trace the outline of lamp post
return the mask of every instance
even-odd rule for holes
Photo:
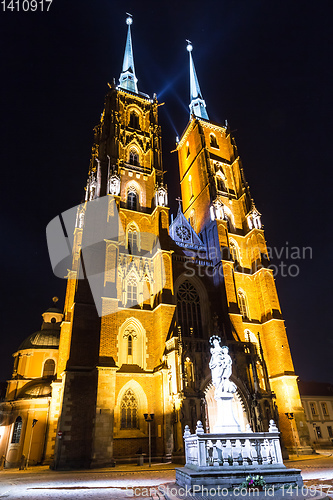
[[[299,456],[297,444],[296,438],[294,432],[293,422],[294,418],[294,413],[290,412],[286,412],[285,414],[289,421],[290,421],[293,438],[296,451],[296,455]]]
[[[32,424],[32,426],[31,430],[29,446],[27,459],[25,468],[26,468],[27,470],[29,461],[31,448],[32,442],[33,431],[34,427],[38,421],[37,419],[33,419]]]
[[[148,417],[148,413],[145,413],[144,416],[145,420],[148,424],[148,428],[149,444],[149,467],[151,467],[151,424],[154,418],[154,414],[152,412]]]

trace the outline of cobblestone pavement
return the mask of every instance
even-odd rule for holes
[[[163,484],[175,481],[175,466],[153,465],[151,469],[143,467],[128,466],[109,469],[86,471],[52,471],[45,467],[34,467],[26,471],[6,470],[0,472],[0,499],[6,498],[10,500],[28,499],[33,500],[65,500],[92,499],[96,500],[133,498],[149,500],[158,498],[163,499],[163,495],[158,495],[158,487]]]
[[[0,471],[0,499],[17,500],[21,499],[40,500],[71,500],[92,499],[97,500],[133,498],[140,500],[164,500],[162,492],[171,488],[175,480],[175,464],[153,464],[150,470],[147,466],[139,467],[131,465],[125,466],[120,465],[111,469],[103,469],[84,471],[52,471],[45,467],[31,467],[27,471],[9,470]],[[307,487],[321,491],[333,499],[333,455],[301,458],[296,457],[286,462],[286,467],[301,468],[304,483]]]
[[[333,499],[333,453],[327,451],[327,455],[314,456],[314,458],[298,459],[294,456],[292,460],[285,461],[286,467],[292,467],[301,469],[305,486],[311,487],[323,492],[328,496]]]

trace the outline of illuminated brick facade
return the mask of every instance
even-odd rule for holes
[[[257,345],[261,344],[271,388],[275,392],[279,413],[279,427],[283,434],[285,444],[288,448],[292,447],[294,438],[291,425],[296,426],[293,430],[299,447],[306,447],[308,443],[308,435],[289,346],[278,298],[272,270],[268,268],[269,259],[259,213],[255,208],[243,171],[235,143],[228,126],[220,126],[193,115],[178,145],[179,164],[184,216],[191,221],[195,230],[200,233],[207,246],[216,271],[222,266],[223,271],[215,273],[223,275],[229,316],[234,339],[243,342],[249,340]],[[284,413],[293,412],[295,420],[291,424]]]
[[[152,455],[159,460],[183,457],[183,427],[188,424],[193,432],[199,418],[208,429],[213,427],[216,411],[209,367],[209,336],[217,333],[229,347],[234,369],[232,379],[237,387],[234,405],[243,429],[248,422],[255,431],[266,431],[271,417],[278,422],[286,449],[292,450],[296,443],[299,451],[308,451],[309,438],[272,271],[267,268],[268,256],[260,215],[253,203],[233,138],[227,126],[220,126],[210,122],[199,90],[193,91],[191,119],[177,145],[182,199],[176,218],[170,222],[166,187],[163,178],[160,128],[158,124],[158,100],[137,91],[131,46],[129,20],[128,37],[120,86],[110,85],[100,122],[96,128],[84,203],[79,207],[74,235],[72,269],[69,273],[57,362],[57,375],[52,384],[52,397],[49,401],[44,450],[36,459],[52,462],[55,468],[111,465],[115,460],[133,460],[137,453],[148,453],[148,428],[143,415],[154,413],[152,444]],[[294,430],[285,415],[286,411],[294,414]],[[102,237],[92,245],[91,235],[99,232]],[[98,211],[94,209],[98,200],[105,200]],[[62,439],[55,439],[58,431]]]

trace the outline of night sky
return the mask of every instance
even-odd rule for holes
[[[186,39],[192,40],[195,65],[210,119],[223,125],[226,118],[234,133],[252,195],[262,216],[268,246],[272,248],[274,266],[285,263],[284,274],[296,274],[295,263],[299,268],[298,276],[276,276],[278,292],[297,374],[304,380],[333,381],[332,286],[332,216],[331,195],[333,147],[332,129],[332,2],[253,0],[160,1],[54,0],[48,12],[13,12],[0,6],[1,67],[1,213],[2,243],[1,348],[0,381],[11,376],[12,354],[26,337],[40,328],[43,311],[52,305],[52,296],[59,296],[59,306],[64,307],[65,281],[53,276],[46,244],[45,229],[48,222],[62,212],[81,202],[87,177],[94,127],[98,123],[109,81],[120,75],[126,36],[126,11],[133,15],[132,35],[139,90],[152,96],[154,92],[165,105],[159,108],[167,183],[169,187],[171,210],[175,213],[177,204],[174,200],[180,193],[176,154],[169,152],[175,148],[175,136],[181,135],[189,119],[189,75]],[[312,247],[312,258],[297,260],[286,257],[285,247]],[[275,252],[283,252],[280,261]]]

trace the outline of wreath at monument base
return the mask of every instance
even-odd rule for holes
[[[242,484],[242,488],[248,488],[246,489],[254,488],[258,488],[259,490],[263,490],[265,485],[266,485],[266,482],[262,476],[256,475],[258,476],[252,476],[250,475],[246,477],[246,479]]]

